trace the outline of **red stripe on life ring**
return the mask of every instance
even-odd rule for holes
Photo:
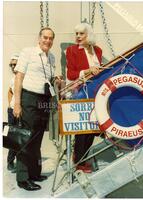
[[[104,82],[113,93],[117,88],[116,87],[110,79],[105,80]]]
[[[142,121],[137,124],[143,129],[143,121]]]
[[[103,131],[107,130],[113,123],[113,121],[109,118],[106,122],[101,125],[99,125],[100,130]]]

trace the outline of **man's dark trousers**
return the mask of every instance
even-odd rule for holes
[[[17,156],[17,180],[18,182],[23,181],[25,181],[32,177],[39,176],[41,173],[41,168],[42,170],[41,163],[41,149],[40,151],[43,136],[45,128],[49,118],[49,97],[24,90],[22,92],[22,122],[24,127],[31,130],[32,132],[32,138],[28,145],[28,154],[18,153]]]

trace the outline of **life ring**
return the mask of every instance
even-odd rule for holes
[[[139,76],[130,74],[124,74],[122,75],[118,75],[111,78],[105,80],[103,84],[99,89],[96,96],[95,101],[95,110],[97,119],[99,123],[99,127],[101,131],[104,131],[110,134],[115,137],[125,139],[134,139],[143,136],[143,119],[137,124],[133,126],[128,127],[124,127],[119,125],[113,121],[108,113],[107,108],[108,100],[110,96],[113,92],[119,88],[129,86],[134,88],[141,92],[143,96],[143,78]]]

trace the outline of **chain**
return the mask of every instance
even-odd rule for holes
[[[45,5],[44,2],[40,1],[40,24],[42,29],[44,26],[44,21],[47,21],[46,22],[46,25],[48,28],[49,24],[49,4],[46,0]],[[45,20],[44,19],[44,6],[45,8],[45,13],[46,15]]]
[[[91,23],[92,28],[94,25],[95,12],[96,6],[96,2],[92,2],[92,10]]]
[[[44,26],[43,13],[43,2],[41,0],[40,5],[40,22],[41,30]]]
[[[46,25],[48,28],[49,24],[49,6],[47,1],[46,3]]]
[[[104,9],[102,3],[103,2],[99,2],[100,10],[103,24],[106,37],[108,45],[111,51],[113,57],[115,57],[115,53],[113,47],[110,37],[109,32],[107,27],[107,23],[105,18]]]

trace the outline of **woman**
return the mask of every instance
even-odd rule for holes
[[[76,43],[78,43],[67,48],[66,52],[67,68],[67,77],[68,81],[73,81],[80,77],[85,75],[90,72],[95,75],[96,75],[100,72],[99,67],[101,65],[102,53],[102,49],[95,45],[95,35],[93,32],[92,28],[89,24],[85,23],[81,23],[75,27],[76,39]],[[74,157],[74,161],[75,163],[79,162],[81,158],[82,158],[89,148],[92,145],[95,134],[86,134],[82,135],[77,135],[75,136]],[[84,162],[79,165],[77,165],[77,169],[83,170],[83,172],[88,173],[92,173],[91,166],[87,165],[88,164]],[[86,154],[84,158],[87,156]]]

